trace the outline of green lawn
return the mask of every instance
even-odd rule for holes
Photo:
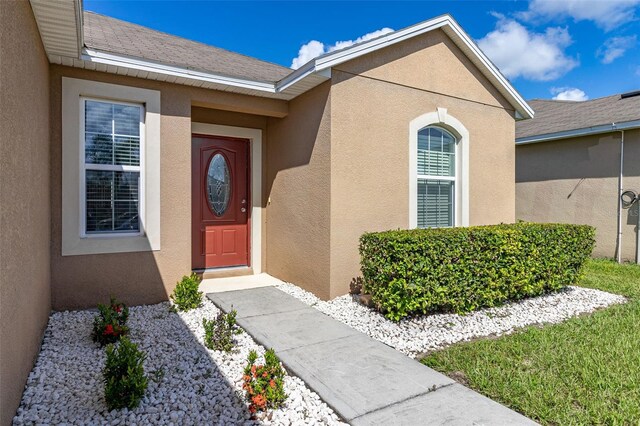
[[[578,317],[556,325],[528,328],[513,335],[459,344],[427,356],[422,362],[463,382],[469,386],[543,424],[552,425],[605,424],[609,425],[626,424],[640,425],[640,265],[620,265],[606,260],[590,260],[586,265],[584,277],[579,285],[624,295],[630,299],[629,303],[608,308],[587,316]]]

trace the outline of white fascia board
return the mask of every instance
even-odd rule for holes
[[[74,0],[75,15],[76,25],[77,41],[77,45],[78,59],[82,55],[82,51],[84,46],[84,28],[83,15],[84,11],[83,9],[82,0]]]
[[[292,86],[300,81],[309,75],[316,72],[316,67],[315,60],[311,60],[311,61],[307,63],[282,79],[276,83],[275,88],[276,92],[279,93],[284,91],[288,88]]]
[[[342,63],[405,40],[439,28],[446,29],[449,36],[454,36],[458,41],[464,43],[500,86],[504,89],[503,93],[516,110],[515,119],[533,118],[534,113],[532,109],[507,80],[454,20],[450,15],[444,15],[432,19],[351,47],[323,55],[310,61],[281,80],[275,83],[236,78],[227,76],[193,70],[152,61],[104,52],[86,48],[82,52],[81,60],[168,75],[194,80],[248,89],[271,94],[287,94],[287,90],[309,76],[314,74],[329,79],[331,68]]]
[[[91,49],[85,48],[81,59],[85,61],[110,65],[150,72],[152,72],[179,77],[192,80],[202,81],[230,86],[238,87],[270,93],[276,93],[274,84],[272,83],[243,79],[208,73],[193,70],[135,58],[98,51]]]
[[[506,91],[511,98],[512,105],[516,108],[516,112],[520,114],[520,119],[526,119],[533,118],[535,112],[520,95],[518,92],[510,83],[498,69],[464,31],[453,18],[449,17],[449,26],[455,33],[475,55],[490,72],[491,74]]]
[[[521,145],[537,143],[570,138],[599,134],[632,129],[640,128],[640,120],[627,121],[629,122],[615,123],[602,125],[551,133],[519,138],[516,139],[516,145]]]
[[[397,31],[396,31],[363,43],[360,43],[351,47],[344,49],[318,57],[315,61],[316,67],[318,71],[338,65],[345,62],[391,45],[444,26],[448,24],[450,18],[447,14]]]
[[[366,42],[357,44],[351,47],[323,55],[312,60],[279,82],[276,86],[278,91],[286,89],[312,73],[318,73],[345,62],[405,40],[440,28],[451,30],[452,34],[448,33],[449,37],[454,36],[465,45],[503,88],[507,98],[516,110],[515,119],[522,119],[533,118],[534,114],[533,110],[520,95],[517,91],[450,15],[443,15],[432,19],[388,34]]]
[[[332,53],[325,54],[311,60],[278,82],[277,87],[279,92],[295,84],[309,75],[315,73],[319,73],[332,67],[363,55],[385,47],[389,45],[428,31],[438,28],[444,25],[445,16],[443,16],[379,37],[368,42],[361,43]],[[426,30],[422,27],[429,26]],[[433,22],[435,21],[444,21],[442,22]]]

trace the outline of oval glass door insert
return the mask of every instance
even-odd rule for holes
[[[231,196],[231,178],[228,164],[224,156],[217,152],[213,157],[209,164],[207,175],[207,196],[209,205],[211,209],[216,216],[222,216],[227,210]]]

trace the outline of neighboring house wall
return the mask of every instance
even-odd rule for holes
[[[330,188],[332,179],[331,158],[330,83],[327,82],[292,100],[289,105],[289,115],[283,119],[269,118],[268,127],[267,160],[268,175],[266,192],[268,217],[267,228],[267,271],[278,278],[295,283],[325,299],[331,297],[329,286],[330,278],[330,243]]]
[[[469,157],[469,225],[475,225],[513,222],[515,217],[515,149],[513,145],[515,124],[513,110],[507,102],[445,34],[437,30],[338,66],[332,70],[331,115],[331,297],[346,294],[351,280],[359,275],[358,240],[363,232],[409,227],[409,180],[416,177],[409,177],[409,123],[423,114],[436,112],[437,107],[444,108],[465,126],[469,133],[470,148]]]
[[[620,132],[516,146],[516,168],[517,218],[529,221],[588,224],[597,227],[596,237],[597,243],[594,256],[613,258],[616,252],[617,230],[618,186],[620,143]],[[625,131],[625,154],[623,187],[640,193],[640,130]],[[636,241],[637,205],[633,209],[623,210],[623,234],[622,257],[627,260],[635,260]]]
[[[129,304],[155,303],[167,299],[179,278],[191,272],[191,140],[192,106],[224,108],[256,115],[261,114],[284,115],[287,110],[286,102],[215,91],[59,66],[51,66],[51,146],[52,182],[51,187],[52,225],[51,246],[53,309],[87,308],[108,300],[112,294]],[[61,82],[63,76],[156,90],[161,92],[161,165],[161,215],[160,219],[161,249],[157,251],[67,256],[61,254],[61,195],[62,185],[61,160],[62,156],[61,141]],[[220,115],[218,122],[231,125],[252,119],[226,113]],[[197,120],[216,121],[214,112],[202,113],[199,108],[194,108]]]
[[[40,347],[43,332],[51,309],[49,248],[50,234],[49,181],[49,66],[29,3],[25,1],[1,1],[0,9],[0,136],[0,229],[0,425],[10,424],[20,401],[25,382]]]

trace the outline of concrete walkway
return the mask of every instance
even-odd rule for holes
[[[238,323],[261,345],[274,349],[288,370],[299,377],[344,419],[354,425],[534,425],[532,421],[404,355],[390,347],[331,318],[274,287],[259,288],[206,294],[223,311],[236,310]]]

